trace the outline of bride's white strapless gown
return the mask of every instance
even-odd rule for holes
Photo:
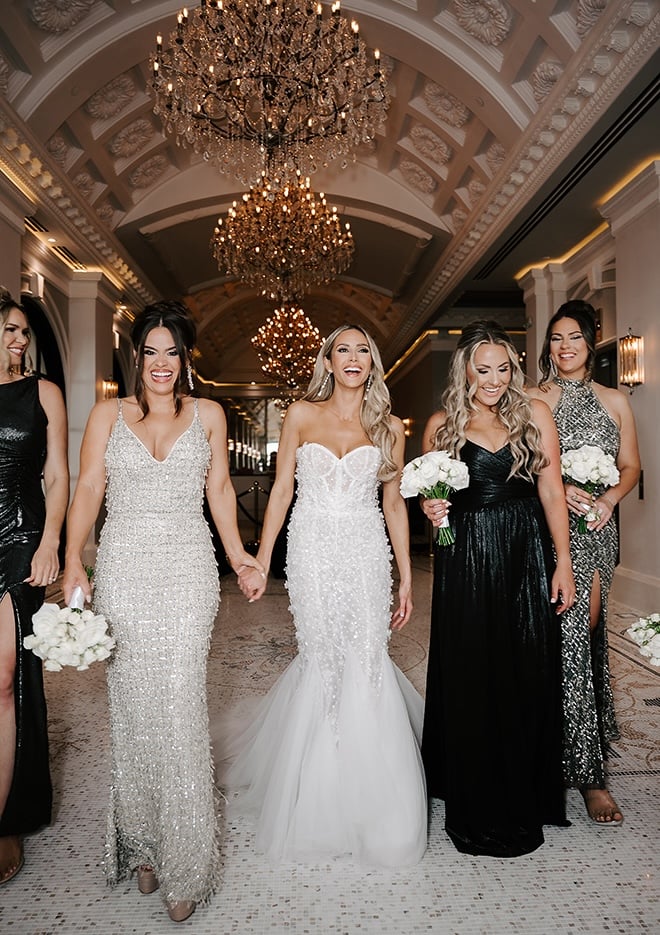
[[[339,458],[319,443],[306,443],[297,450],[297,498],[288,529],[287,582],[299,653],[260,704],[251,722],[225,739],[220,754],[231,766],[222,772],[227,790],[239,790],[237,808],[256,817],[257,849],[273,859],[311,860],[344,854],[365,865],[403,866],[418,862],[425,850],[427,837],[427,806],[425,782],[419,749],[424,701],[387,655],[392,597],[391,554],[377,497],[380,453],[376,447],[362,446]]]

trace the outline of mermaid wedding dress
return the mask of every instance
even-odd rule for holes
[[[287,584],[298,644],[298,654],[261,703],[251,723],[225,737],[220,753],[230,764],[224,775],[227,789],[239,789],[237,808],[256,817],[257,849],[273,859],[313,860],[346,854],[360,864],[394,866],[413,864],[421,858],[426,847],[427,815],[425,784],[419,749],[423,711],[423,699],[388,657],[392,587],[391,554],[377,497],[381,453],[373,446],[362,446],[339,458],[319,443],[305,443],[297,451],[298,492],[288,531]]]

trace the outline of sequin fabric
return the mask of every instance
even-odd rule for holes
[[[104,869],[111,884],[127,877],[138,865],[151,865],[157,874],[163,899],[205,901],[217,886],[219,867],[217,826],[206,695],[206,665],[211,632],[218,604],[218,576],[209,530],[202,513],[204,484],[211,453],[195,404],[194,418],[162,462],[154,458],[125,422],[120,409],[105,452],[107,517],[101,534],[95,574],[95,609],[106,616],[117,644],[107,668],[112,750],[112,777]]]
[[[618,737],[609,670],[607,627],[608,598],[617,556],[617,530],[613,517],[602,530],[581,534],[578,530],[578,517],[569,512],[571,553],[577,592],[576,603],[562,618],[562,661],[564,712],[564,774],[567,785],[604,787],[604,759],[609,741]],[[553,414],[556,421],[562,452],[587,444],[596,446],[615,457],[619,454],[620,430],[597,398],[590,381],[570,381],[557,378],[555,382],[563,391]],[[596,572],[600,581],[601,616],[594,634],[590,638],[589,621],[589,598]]]
[[[340,459],[320,444],[307,443],[298,450],[297,463],[298,496],[288,529],[287,584],[295,623],[299,652],[303,666],[317,663],[323,679],[326,713],[335,727],[346,651],[350,647],[375,691],[379,691],[390,632],[389,615],[391,600],[391,553],[386,536],[382,514],[377,505],[378,484],[376,473],[380,464],[380,453],[375,447],[365,446],[355,449]],[[364,541],[371,543],[366,555]]]

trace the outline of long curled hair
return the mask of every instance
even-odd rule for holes
[[[15,300],[10,293],[4,286],[0,286],[0,334],[4,329],[5,325],[10,314],[13,309],[19,310],[27,319],[27,315],[23,307],[20,302]],[[3,369],[7,369],[10,356],[4,347],[0,346],[0,365]],[[32,335],[28,331],[28,338],[23,357],[24,365],[27,357],[27,353]]]
[[[324,363],[326,359],[330,361],[332,350],[340,335],[349,330],[356,330],[364,336],[371,355],[371,367],[369,377],[366,383],[360,411],[360,421],[363,429],[372,444],[381,451],[382,463],[378,473],[379,480],[389,481],[396,475],[398,468],[393,456],[393,449],[396,437],[390,423],[391,406],[390,395],[384,380],[384,371],[379,350],[371,337],[360,325],[346,324],[336,328],[324,342],[317,357],[311,379],[306,391],[302,398],[312,402],[318,402],[328,400],[334,392],[334,375],[328,372]]]
[[[470,324],[463,331],[450,362],[447,388],[443,396],[442,405],[446,415],[445,423],[437,431],[434,440],[435,449],[448,450],[454,457],[458,456],[466,441],[466,435],[470,421],[477,410],[473,400],[477,389],[476,381],[470,385],[467,375],[468,366],[474,367],[474,359],[477,349],[484,344],[492,344],[504,347],[511,367],[511,380],[497,404],[498,419],[507,431],[513,462],[509,476],[519,476],[531,481],[548,462],[543,450],[540,433],[532,419],[532,405],[524,389],[524,375],[519,364],[517,352],[508,335],[497,322],[490,320],[480,320]]]
[[[169,330],[180,360],[180,372],[173,390],[175,417],[182,411],[182,398],[191,394],[188,382],[188,367],[192,368],[192,354],[196,339],[196,325],[185,305],[177,300],[159,302],[148,305],[136,316],[131,329],[130,336],[134,351],[137,370],[135,388],[135,396],[145,418],[149,411],[142,375],[144,363],[144,349],[149,334],[154,328],[161,327]]]
[[[551,381],[555,375],[550,352],[551,337],[556,323],[561,319],[566,318],[574,320],[582,333],[588,348],[588,355],[586,363],[587,378],[592,374],[596,350],[596,335],[597,331],[595,310],[591,304],[582,300],[570,300],[562,305],[551,318],[548,324],[539,360],[539,365],[542,375],[539,385],[539,388]]]

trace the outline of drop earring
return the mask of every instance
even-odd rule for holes
[[[371,373],[369,373],[365,386],[363,397],[363,401],[366,399],[373,384],[373,377]]]
[[[189,361],[186,366],[187,381],[190,391],[194,391],[193,369]]]
[[[329,371],[326,371],[325,377],[319,389],[317,395],[317,399],[323,396],[330,380],[331,374]]]
[[[551,374],[553,378],[556,378],[558,374],[558,370],[555,362],[553,358],[551,357],[549,358],[550,370]]]

